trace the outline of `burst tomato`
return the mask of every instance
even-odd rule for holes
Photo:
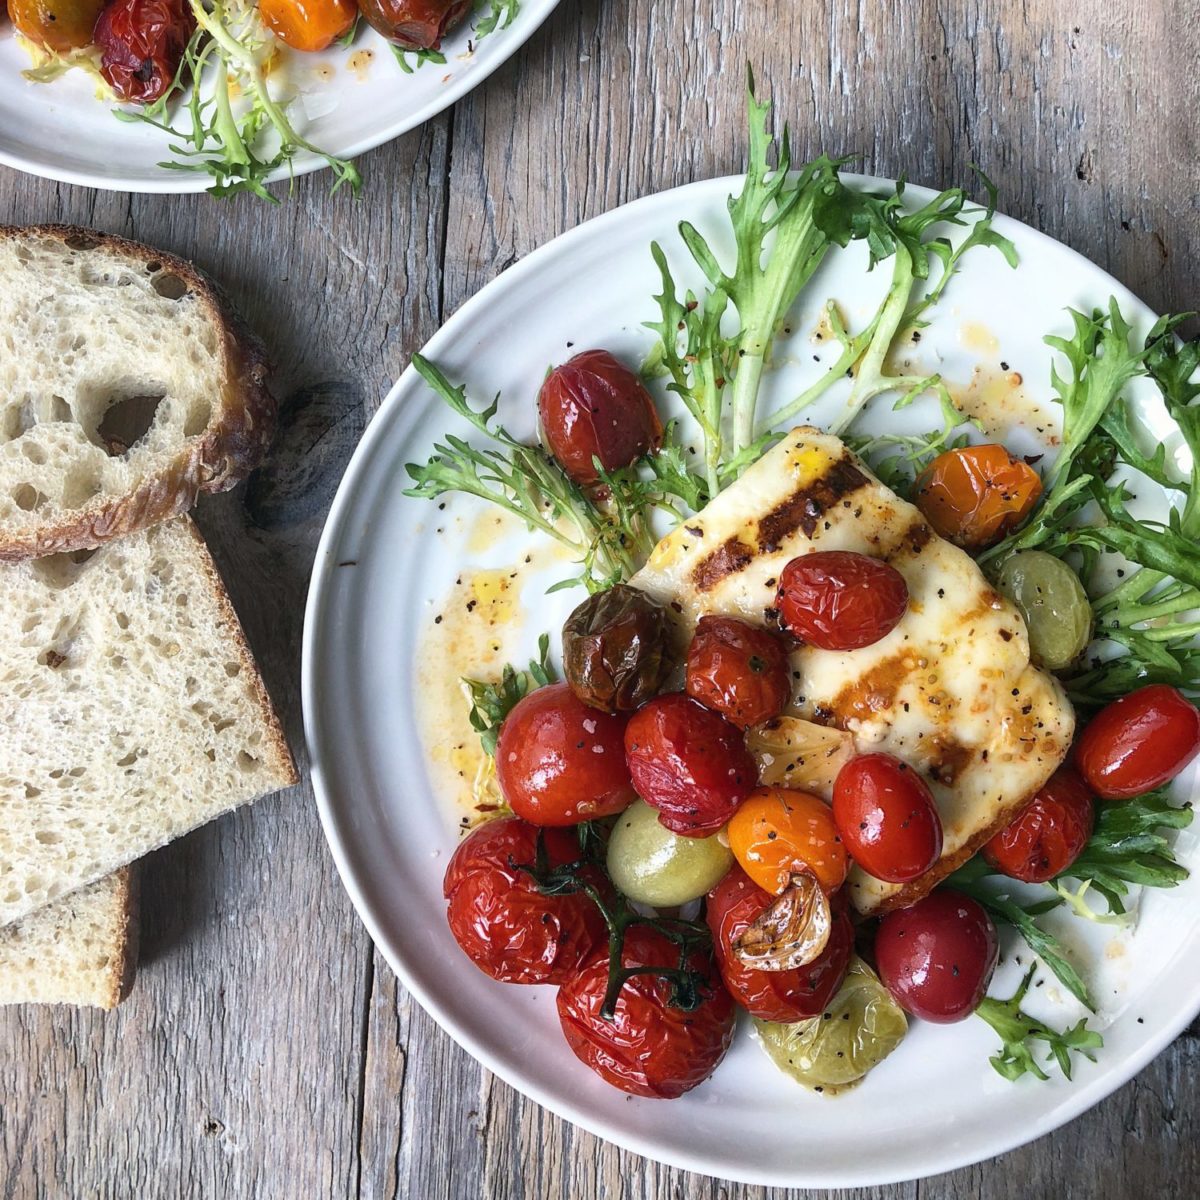
[[[557,1002],[561,1024],[569,1045],[578,1058],[613,1086],[630,1093],[651,1098],[674,1099],[705,1081],[725,1055],[734,1034],[735,1007],[710,955],[696,950],[688,960],[688,968],[699,975],[700,1004],[689,1011],[671,1006],[671,986],[661,975],[635,974],[621,987],[611,1020],[601,1015],[609,976],[608,951],[600,951],[560,989]],[[678,968],[680,949],[661,932],[634,924],[626,932],[621,963],[627,969],[645,967]]]
[[[892,631],[904,615],[908,605],[908,588],[901,574],[887,563],[854,552],[820,551],[793,559],[782,569],[776,603],[785,626],[803,642],[825,650],[855,650],[875,643]]]
[[[706,918],[713,936],[715,952],[723,979],[734,1000],[751,1015],[771,1022],[792,1023],[820,1014],[841,985],[853,951],[854,929],[840,893],[832,902],[833,924],[828,945],[817,959],[802,968],[780,971],[753,970],[740,963],[731,950],[733,943],[776,898],[753,882],[740,867],[734,867],[707,896]]]
[[[937,533],[964,548],[978,550],[998,542],[1027,516],[1041,495],[1042,483],[1036,471],[1025,462],[1012,456],[1002,445],[989,444],[949,450],[935,458],[915,483],[915,499],[918,507]]]
[[[354,0],[259,0],[259,11],[265,23],[279,39],[292,48],[304,52],[316,52],[326,48],[350,29],[359,11]]]
[[[890,755],[877,753],[855,757],[840,770],[833,789],[832,810],[843,843],[852,858],[868,873],[886,882],[905,883],[927,872],[937,861],[942,851],[943,831],[939,813],[928,785],[911,767]]]
[[[624,467],[661,443],[662,425],[653,400],[638,375],[605,350],[590,350],[579,354],[549,373],[540,390],[538,404],[543,437],[548,447],[570,477],[581,486],[596,483],[599,478],[593,459],[597,459],[607,472]]]
[[[625,757],[624,735],[627,717],[598,711],[582,703],[564,682],[536,689],[521,700],[503,721],[496,749],[496,775],[505,800],[517,815],[539,826],[565,826],[623,811],[635,797]]]
[[[754,882],[772,894],[779,895],[787,888],[792,874],[806,870],[814,875],[827,895],[832,895],[844,882],[848,868],[848,859],[830,807],[817,797],[800,791],[778,787],[764,787],[755,790],[743,803],[729,823],[728,833],[730,848],[741,867]]]
[[[758,779],[753,759],[746,748],[741,731],[718,714],[678,692],[656,697],[632,716],[625,732],[625,755],[636,792],[659,812],[659,822],[671,832],[686,836],[706,836],[723,827]]]
[[[699,621],[688,650],[686,668],[686,691],[693,699],[716,711],[742,729],[776,718],[783,711],[790,694],[790,677],[786,647],[777,635],[734,618],[706,615]]]
[[[474,6],[474,0],[358,0],[359,10],[370,25],[385,38],[407,49],[439,49],[443,36],[463,20]]]
[[[565,983],[598,946],[606,944],[606,926],[595,904],[583,893],[549,896],[540,893],[534,880],[519,867],[535,865],[541,832],[548,864],[555,867],[579,858],[579,843],[573,831],[553,829],[542,831],[517,817],[493,820],[471,832],[457,847],[443,880],[450,928],[458,944],[480,969],[497,980],[513,983]]]
[[[1095,819],[1094,798],[1076,771],[1064,767],[1056,773],[1014,820],[983,847],[982,854],[992,866],[1011,878],[1030,883],[1046,882],[1066,869],[1078,858],[1093,831]]]
[[[893,911],[882,918],[875,937],[875,954],[880,977],[898,1003],[911,1014],[934,1023],[952,1023],[966,1018],[975,1010],[986,991],[998,958],[998,941],[995,927],[985,910],[975,900],[949,889],[938,889],[909,908]]]
[[[1144,687],[1106,707],[1089,722],[1077,744],[1075,761],[1080,774],[1095,794],[1105,800],[1128,799],[1172,780],[1200,753],[1200,713],[1179,691],[1169,686],[1160,684]]]
[[[95,24],[94,39],[102,53],[101,72],[120,100],[148,104],[162,98],[173,82],[195,25],[193,14],[186,0],[113,0],[103,10]]]

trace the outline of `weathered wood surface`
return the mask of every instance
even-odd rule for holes
[[[648,192],[740,168],[744,146],[741,88],[747,60],[790,122],[796,153],[860,152],[866,171],[937,185],[960,180],[974,161],[999,184],[1005,209],[1093,257],[1158,309],[1200,306],[1193,267],[1200,253],[1200,22],[1192,0],[960,0],[905,5],[874,0],[757,4],[726,0],[569,0],[514,60],[448,114],[364,159],[365,197],[327,196],[325,177],[307,177],[283,206],[94,193],[0,171],[0,222],[56,220],[92,224],[188,255],[219,277],[270,344],[292,415],[285,460],[305,461],[302,485],[280,471],[205,507],[201,517],[298,748],[300,603],[327,500],[361,427],[405,362],[446,315],[513,261],[578,222]],[[145,874],[143,966],[134,996],[112,1016],[27,1009],[0,1011],[0,1197],[344,1197],[485,1200],[763,1200],[786,1193],[727,1184],[659,1167],[568,1127],[481,1071],[403,992],[355,919],[324,846],[308,785],[209,827],[153,857]],[[882,1197],[1157,1197],[1191,1189],[1200,1172],[1200,1040],[1193,1030],[1106,1102],[1061,1132],[993,1162],[917,1184],[861,1193]]]

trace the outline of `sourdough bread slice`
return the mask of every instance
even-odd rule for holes
[[[262,345],[241,325],[211,283],[189,263],[155,250],[95,231],[50,225],[21,228],[0,226],[0,560],[10,561],[90,547],[189,510],[200,493],[224,490],[248,474],[266,452],[277,408],[265,385],[266,369]]]
[[[282,732],[211,557],[190,518],[180,518],[105,544],[94,552],[53,556],[0,568],[0,925],[5,925],[121,867],[229,809],[296,782],[295,770]]]
[[[137,947],[137,911],[136,868],[127,867],[35,911],[14,924],[0,928],[0,1005],[29,1003],[82,1005],[111,1009],[128,993],[136,967]]]

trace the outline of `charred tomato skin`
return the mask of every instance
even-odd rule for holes
[[[440,48],[442,38],[465,18],[474,6],[474,0],[358,0],[358,8],[365,20],[386,39],[403,48],[436,50]]]
[[[778,635],[731,617],[703,616],[698,623],[687,653],[685,691],[694,699],[724,716],[729,721],[743,729],[771,720],[781,714],[792,692],[786,645]]]
[[[988,863],[1008,877],[1029,883],[1047,882],[1068,868],[1080,855],[1093,832],[1095,821],[1095,799],[1076,771],[1061,767],[1014,820],[983,847],[982,854]]]
[[[985,994],[998,959],[998,940],[994,924],[979,902],[947,887],[933,891],[911,907],[892,911],[883,917],[876,932],[875,955],[880,977],[897,1002],[911,1015],[935,1023],[955,1023],[972,1014]]]
[[[803,642],[823,650],[846,651],[862,648],[881,640],[900,622],[908,608],[908,587],[902,575],[888,563],[850,551],[818,551],[792,559],[782,570],[777,595],[777,607],[786,628]]]
[[[626,759],[636,793],[659,812],[659,822],[671,832],[685,836],[706,836],[716,832],[727,822],[756,783],[757,771],[740,730],[721,716],[679,692],[656,697],[632,716],[625,731]]]
[[[736,1003],[757,1019],[781,1023],[793,1023],[820,1015],[841,986],[853,953],[855,931],[840,892],[831,903],[834,918],[829,943],[818,958],[804,967],[780,972],[749,969],[733,957],[732,944],[776,898],[753,882],[740,867],[734,867],[707,896],[706,919],[713,936],[715,954],[725,984]]]
[[[94,28],[94,40],[101,53],[101,73],[120,100],[149,104],[161,98],[172,85],[196,23],[186,0],[112,0],[99,15]]]
[[[1172,780],[1200,753],[1200,713],[1177,689],[1161,683],[1139,689],[1104,708],[1088,723],[1076,746],[1075,763],[1082,778],[1097,796],[1105,800],[1129,799]]]
[[[662,443],[662,424],[652,397],[637,374],[604,349],[583,351],[550,372],[543,383],[537,400],[543,441],[571,479],[582,487],[598,483],[599,477],[593,459],[597,459],[607,472],[625,467]]]
[[[606,926],[595,904],[583,893],[555,896],[542,896],[530,875],[519,868],[536,864],[540,834],[549,866],[574,862],[581,856],[575,831],[558,829],[542,830],[514,816],[488,821],[461,841],[449,863],[443,886],[449,925],[457,943],[481,971],[502,982],[532,984],[560,984],[571,978],[598,947],[606,943]]]
[[[636,798],[625,756],[626,716],[603,713],[582,703],[563,682],[533,690],[513,707],[501,726],[495,757],[497,777],[503,796],[514,813],[537,826],[565,826],[622,812]]]
[[[857,864],[874,877],[892,883],[906,883],[925,873],[940,859],[943,842],[943,828],[930,788],[916,771],[895,757],[881,752],[855,757],[840,770],[833,788],[832,809],[844,846]]]
[[[917,479],[914,490],[915,503],[939,535],[968,550],[982,550],[996,543],[1024,520],[1042,494],[1042,483],[1036,471],[1022,460],[1014,457],[1002,446],[995,443],[947,450],[936,458]]]
[[[556,1004],[565,1038],[577,1057],[610,1084],[633,1095],[661,1099],[675,1099],[707,1079],[727,1052],[734,1033],[735,1007],[710,954],[697,949],[688,960],[688,967],[702,974],[702,1002],[689,1012],[669,1005],[670,984],[658,975],[635,975],[621,988],[611,1021],[600,1015],[610,974],[608,950],[601,950],[560,987]],[[646,966],[678,967],[679,948],[659,931],[635,924],[626,930],[621,963],[627,968]]]

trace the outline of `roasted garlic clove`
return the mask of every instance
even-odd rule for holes
[[[784,971],[804,966],[814,961],[824,950],[830,938],[832,917],[829,901],[817,880],[810,874],[794,874],[785,892],[755,920],[732,945],[734,957],[746,968],[767,971]]]

